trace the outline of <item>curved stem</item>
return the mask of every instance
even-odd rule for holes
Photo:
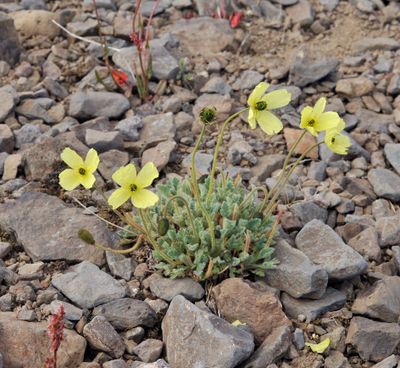
[[[164,208],[163,215],[166,216],[166,213],[168,209],[169,204],[174,200],[182,200],[186,209],[188,215],[189,221],[191,225],[194,237],[198,243],[199,239],[199,237],[196,230],[194,223],[193,217],[191,212],[189,206],[188,202],[182,196],[176,195],[175,195],[168,200]]]
[[[104,245],[102,245],[96,243],[92,245],[95,246],[95,247],[104,251],[119,254],[127,254],[132,252],[138,249],[140,246],[142,242],[143,238],[143,234],[140,234],[138,238],[135,244],[135,245],[130,248],[123,250],[115,249],[103,246]]]
[[[203,139],[205,132],[205,125],[203,125],[199,136],[197,140],[194,148],[192,154],[191,161],[191,176],[194,194],[195,197],[198,202],[200,201],[200,196],[198,188],[197,179],[196,166],[195,157],[198,150]]]
[[[303,130],[302,134],[299,136],[289,151],[284,162],[281,172],[278,177],[277,181],[269,192],[266,200],[268,200],[278,187],[283,178],[289,162],[296,148],[302,139],[305,135],[307,131]]]
[[[208,203],[208,201],[209,201],[214,188],[214,178],[216,169],[216,165],[218,157],[220,146],[222,142],[225,129],[228,124],[242,113],[248,110],[249,108],[247,107],[235,113],[226,119],[223,124],[220,132],[218,136],[217,142],[215,147],[212,166],[211,172],[209,178],[210,176],[209,186],[206,199]]]
[[[258,208],[262,209],[264,207],[268,194],[267,188],[260,186],[252,189],[248,194],[240,205],[239,208],[243,208],[246,203],[250,200],[252,196],[255,192],[262,191],[264,194],[264,198],[261,204]]]
[[[271,210],[274,206],[275,202],[285,186],[291,175],[294,171],[295,169],[298,165],[310,151],[322,144],[324,142],[318,142],[318,143],[308,148],[295,162],[292,167],[287,174],[283,181],[283,182],[275,192],[265,211],[267,213],[265,214],[270,214]]]

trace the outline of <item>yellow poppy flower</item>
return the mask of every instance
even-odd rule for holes
[[[87,154],[85,160],[80,157],[77,152],[67,147],[61,152],[61,158],[70,168],[63,171],[59,174],[59,182],[62,187],[67,190],[74,190],[77,186],[82,185],[87,189],[91,188],[95,182],[95,176],[92,174],[96,171],[99,164],[99,158],[97,153],[94,149],[90,149]]]
[[[269,86],[266,82],[260,82],[255,88],[248,98],[249,111],[248,120],[251,129],[255,129],[258,124],[265,133],[271,135],[275,134],[281,131],[283,127],[282,122],[273,114],[269,110],[277,109],[286,106],[290,101],[291,95],[288,91],[284,89],[272,91],[266,94],[265,93]]]
[[[351,146],[351,141],[349,137],[340,133],[345,127],[345,122],[341,118],[337,127],[329,130],[327,130],[324,141],[330,150],[338,154],[342,155],[346,155],[350,146]]]
[[[312,135],[317,136],[319,132],[330,129],[334,128],[338,123],[340,119],[339,115],[335,112],[324,112],[326,104],[326,99],[322,97],[315,103],[314,108],[307,106],[302,110],[301,115],[301,122],[300,127],[308,130]]]
[[[316,353],[321,354],[322,354],[327,350],[331,343],[331,341],[328,337],[321,342],[317,344],[313,343],[305,343],[306,346],[310,347],[311,350]]]
[[[134,165],[130,164],[120,168],[112,175],[113,180],[121,186],[113,192],[109,198],[108,202],[114,210],[130,199],[135,207],[142,209],[152,206],[159,200],[158,196],[146,188],[152,184],[153,180],[159,176],[158,171],[153,162],[149,162],[142,168],[138,174]]]

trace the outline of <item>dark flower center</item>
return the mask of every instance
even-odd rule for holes
[[[332,139],[331,137],[331,142],[332,144],[335,143],[336,138],[334,136]]]
[[[81,175],[85,175],[86,174],[86,170],[84,168],[80,168],[79,170],[79,174]]]
[[[313,126],[315,124],[315,120],[313,119],[311,119],[308,124],[309,126]]]
[[[135,192],[137,189],[137,185],[133,184],[131,184],[130,187],[131,192]]]
[[[262,111],[266,109],[267,107],[267,103],[264,101],[258,101],[256,104],[256,108],[258,111]]]

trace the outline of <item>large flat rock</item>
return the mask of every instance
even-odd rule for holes
[[[74,207],[68,207],[59,198],[42,193],[27,192],[14,202],[10,202],[0,205],[0,227],[14,233],[18,242],[22,245],[27,254],[35,261],[42,260],[57,260],[80,261],[87,260],[99,265],[104,264],[104,252],[83,242],[78,236],[78,231],[83,227],[89,230],[93,235],[96,241],[107,246],[112,246],[111,234],[104,223],[92,216],[84,215],[82,210]]]

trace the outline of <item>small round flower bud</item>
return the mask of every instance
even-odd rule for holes
[[[200,120],[206,125],[210,124],[215,120],[217,111],[215,107],[205,107],[201,110],[200,115]]]

